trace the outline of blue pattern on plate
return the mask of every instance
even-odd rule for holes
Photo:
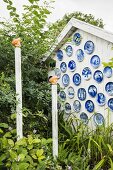
[[[62,50],[58,50],[57,53],[57,57],[59,61],[62,61],[63,59],[63,54]]]
[[[105,87],[106,92],[111,96],[113,95],[113,82],[108,82]]]
[[[91,78],[92,74],[91,69],[89,67],[85,67],[82,72],[82,76],[83,76],[85,80],[89,80]]]
[[[96,113],[93,115],[93,119],[96,125],[100,126],[104,124],[105,120],[102,114],[98,113]]]
[[[62,77],[62,82],[65,87],[69,85],[70,81],[70,78],[68,74],[64,74]]]
[[[75,71],[76,67],[76,65],[75,61],[71,60],[70,62],[69,60],[68,67],[70,70],[71,71]]]
[[[76,52],[76,55],[79,62],[82,62],[84,59],[84,53],[82,49],[78,49]]]
[[[108,66],[106,66],[103,71],[104,75],[108,78],[110,78],[112,75],[112,68]]]
[[[94,73],[93,77],[94,79],[97,83],[101,83],[103,79],[103,74],[100,70],[96,70]]]
[[[66,48],[66,53],[69,57],[72,56],[73,52],[73,49],[71,45],[68,45]]]
[[[81,99],[82,101],[86,99],[86,90],[83,88],[79,88],[77,94],[77,95],[80,101]]]
[[[88,54],[92,54],[94,51],[94,43],[91,41],[87,41],[84,46],[84,51]]]
[[[73,41],[76,43],[74,44],[78,46],[79,45],[80,45],[82,39],[80,33],[75,33],[73,37]]]
[[[70,99],[74,98],[75,92],[73,87],[69,87],[67,90],[68,96]]]
[[[101,106],[105,105],[106,101],[106,98],[104,94],[102,93],[98,93],[97,96],[97,101],[100,106]]]
[[[94,111],[94,104],[91,100],[87,100],[85,103],[85,107],[87,111],[91,113],[92,112]]]
[[[65,101],[66,99],[66,93],[64,91],[60,91],[59,95],[62,101]]]
[[[110,98],[108,101],[108,106],[112,112],[113,110],[113,98]]]
[[[98,68],[100,65],[100,57],[97,55],[93,55],[91,59],[90,60],[90,64],[91,64],[93,68]]]
[[[65,62],[62,62],[60,65],[60,69],[64,74],[67,70],[67,66]]]
[[[73,104],[73,108],[76,113],[79,113],[81,109],[81,103],[77,100],[75,100]]]
[[[61,72],[59,68],[56,68],[55,70],[55,74],[58,78],[58,80],[61,76]]]
[[[88,89],[88,92],[91,97],[95,97],[97,93],[97,89],[94,85],[90,85]]]
[[[85,124],[88,124],[88,117],[86,113],[82,112],[80,115],[80,117],[81,121]]]
[[[80,74],[76,73],[73,75],[73,82],[76,86],[80,85],[81,81],[81,77]]]
[[[67,114],[71,113],[71,105],[69,103],[65,103],[65,111]]]

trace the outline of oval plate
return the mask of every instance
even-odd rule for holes
[[[91,113],[92,112],[94,111],[94,104],[91,100],[87,100],[85,103],[85,107],[87,111]]]
[[[79,113],[81,109],[81,103],[77,100],[75,100],[73,104],[73,108],[76,113]]]
[[[108,66],[106,66],[103,71],[104,75],[108,78],[110,78],[112,75],[112,68]]]
[[[95,97],[97,93],[97,89],[94,85],[90,85],[88,89],[88,93],[91,97]]]
[[[65,87],[67,87],[69,85],[70,81],[69,75],[68,74],[64,74],[62,77],[62,82]]]
[[[113,95],[113,82],[108,82],[105,87],[106,92],[111,96]]]
[[[105,120],[102,114],[98,113],[95,113],[93,117],[93,119],[96,125],[100,126],[104,124]]]
[[[73,82],[76,86],[80,85],[81,81],[81,77],[80,74],[76,73],[73,75]]]
[[[103,79],[103,74],[100,70],[96,70],[94,73],[93,77],[94,79],[97,83],[101,83]]]
[[[82,72],[82,75],[85,80],[87,80],[91,79],[92,73],[90,68],[89,67],[85,67]]]
[[[98,68],[100,65],[100,57],[97,55],[96,55],[92,56],[92,58],[90,60],[90,64],[91,64],[93,68]]]
[[[72,56],[73,52],[73,49],[71,45],[68,45],[66,48],[66,53],[69,57]]]
[[[93,42],[89,40],[89,41],[86,42],[84,46],[84,51],[88,54],[92,54],[94,51],[94,43]]]

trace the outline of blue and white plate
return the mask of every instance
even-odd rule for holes
[[[71,105],[69,103],[65,103],[65,111],[68,115],[69,114],[71,113]]]
[[[55,70],[55,74],[58,78],[58,80],[61,76],[61,72],[59,68],[56,68]]]
[[[64,60],[63,59],[63,54],[62,50],[58,50],[57,53],[57,59],[60,61]]]
[[[94,43],[93,42],[89,40],[89,41],[86,42],[84,46],[84,51],[88,54],[92,54],[94,51]]]
[[[61,100],[64,101],[66,100],[66,93],[64,91],[60,91],[59,95]]]
[[[81,81],[81,77],[80,74],[76,73],[73,75],[73,82],[76,86],[80,85]]]
[[[113,110],[113,98],[110,98],[108,101],[108,106],[112,112]]]
[[[85,124],[88,124],[88,117],[86,113],[82,112],[80,115],[80,117],[81,121]]]
[[[88,89],[88,92],[91,97],[95,97],[97,93],[97,89],[94,85],[90,85]]]
[[[93,77],[94,79],[97,83],[101,83],[103,79],[103,74],[100,70],[96,70],[94,73]]]
[[[104,124],[105,120],[102,114],[98,113],[96,113],[93,115],[93,119],[96,125],[100,126]]]
[[[81,62],[84,60],[84,53],[82,49],[78,49],[76,52],[77,59],[80,63]]]
[[[83,88],[79,88],[77,93],[78,99],[82,101],[86,99],[86,90]]]
[[[91,64],[93,68],[98,68],[100,65],[100,57],[97,55],[93,55],[91,59],[90,60],[90,64]]]
[[[60,69],[64,74],[67,70],[67,66],[65,62],[62,62],[60,65]]]
[[[111,96],[113,95],[113,82],[108,82],[105,87],[106,92]]]
[[[85,103],[85,107],[87,111],[91,113],[92,112],[94,111],[94,104],[91,100],[87,100]]]
[[[68,74],[64,74],[62,77],[62,82],[65,87],[67,87],[68,86],[70,82],[70,78]]]
[[[102,93],[98,93],[97,96],[97,101],[100,106],[101,106],[105,105],[106,101],[106,98],[104,94]]]
[[[81,109],[81,103],[77,100],[75,100],[73,104],[73,108],[76,113],[79,113]]]
[[[71,71],[73,71],[71,72],[75,71],[76,67],[76,65],[75,61],[71,60],[70,62],[69,60],[68,67],[70,70]]]
[[[69,87],[67,90],[68,97],[71,99],[74,98],[75,92],[73,87]]]
[[[85,80],[87,80],[91,79],[92,73],[90,68],[89,67],[85,67],[82,72],[82,75]]]
[[[73,37],[73,42],[74,40],[75,45],[78,45],[76,46],[80,45],[82,38],[80,34],[81,33],[75,33]]]
[[[71,45],[68,45],[66,48],[66,53],[69,57],[72,56],[73,52],[73,49]]]
[[[112,68],[108,66],[106,66],[103,71],[104,75],[108,78],[110,78],[112,75]]]

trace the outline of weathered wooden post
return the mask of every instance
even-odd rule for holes
[[[18,39],[14,39],[12,42],[12,44],[15,48],[15,72],[16,88],[16,113],[17,113],[16,118],[16,124],[17,136],[17,140],[21,139],[23,136],[22,120],[22,88],[21,73],[21,47],[20,49],[21,45],[21,41],[20,38],[16,38]]]

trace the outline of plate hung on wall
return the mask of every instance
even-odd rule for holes
[[[107,93],[111,96],[113,95],[113,82],[109,82],[105,85],[105,89]]]
[[[78,49],[76,52],[76,56],[78,61],[81,62],[84,60],[84,53],[82,49]]]
[[[89,67],[85,67],[82,72],[82,75],[85,80],[87,80],[91,79],[92,73],[90,68]]]
[[[88,89],[88,93],[91,97],[95,97],[97,93],[97,89],[96,86],[92,85],[90,85]]]
[[[59,80],[61,76],[61,72],[59,68],[56,68],[55,70],[55,74],[58,78]]]
[[[69,103],[65,103],[65,111],[68,115],[69,114],[71,113],[71,105]]]
[[[68,97],[71,99],[74,98],[75,93],[74,88],[70,86],[67,90]]]
[[[113,110],[113,98],[110,98],[108,101],[108,106],[112,112]]]
[[[78,45],[76,46],[80,45],[82,38],[80,34],[81,33],[75,33],[73,37],[73,42],[74,40],[75,45]]]
[[[70,62],[69,60],[68,66],[69,70],[73,72],[74,70],[75,72],[76,66],[76,65],[75,61],[71,60]]]
[[[81,77],[79,73],[75,73],[73,76],[73,83],[77,86],[81,84]]]
[[[68,45],[66,48],[66,52],[67,56],[70,56],[68,57],[72,56],[73,53],[73,49],[71,45]]]
[[[96,69],[97,68],[100,66],[100,57],[97,55],[93,55],[91,59],[90,58],[90,63],[92,66],[92,67]]]
[[[83,88],[79,88],[77,94],[79,100],[84,101],[86,98],[86,90]]]
[[[84,51],[88,54],[92,54],[94,51],[94,43],[93,42],[89,40],[89,41],[86,42],[84,46]]]
[[[61,100],[64,101],[66,100],[66,93],[64,91],[60,91],[59,95]]]
[[[94,73],[93,77],[94,79],[97,83],[101,83],[103,79],[103,74],[100,70],[96,70]]]
[[[76,113],[79,113],[81,109],[81,105],[80,101],[76,100],[73,102],[73,108]]]
[[[103,71],[103,72],[105,76],[105,77],[110,78],[112,75],[112,68],[108,66],[106,66]]]
[[[86,113],[82,112],[80,115],[80,117],[81,121],[85,124],[88,124],[88,117]]]
[[[65,62],[62,62],[60,65],[60,69],[64,74],[67,70],[67,66]]]
[[[85,103],[85,107],[88,112],[92,113],[94,110],[94,104],[91,100],[87,100]]]
[[[98,93],[97,96],[97,101],[100,106],[104,106],[106,102],[106,98],[104,94],[102,93]]]
[[[68,74],[64,74],[62,77],[62,82],[65,87],[67,87],[69,85],[70,81],[69,75]]]
[[[105,120],[102,114],[98,113],[96,113],[93,115],[93,119],[96,125],[99,126],[103,125],[105,121]]]
[[[62,50],[58,50],[57,53],[57,59],[60,61],[64,60],[63,59],[63,54]]]

